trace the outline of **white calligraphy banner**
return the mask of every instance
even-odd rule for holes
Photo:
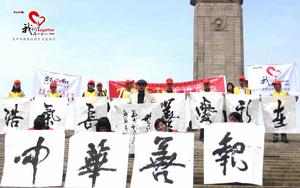
[[[51,186],[61,186],[63,173],[64,151],[64,146],[65,136],[63,131],[47,130],[25,130],[21,131],[16,131],[5,134],[5,160],[1,186],[24,187],[29,187],[36,186],[34,187]]]
[[[128,134],[130,135],[129,149],[130,147],[129,153],[134,153],[135,135],[155,130],[154,125],[155,120],[162,117],[162,113],[161,109],[160,104],[156,103],[152,103],[148,104],[128,104],[116,106],[116,110],[112,115],[112,125],[115,127],[116,131]]]
[[[262,107],[264,123],[266,130],[267,133],[296,133],[297,131],[296,118],[296,100],[294,96],[276,96],[278,97],[270,96],[264,96],[266,97],[262,97]]]
[[[67,98],[46,97],[35,97],[35,99],[31,102],[30,113],[30,121],[29,128],[33,127],[35,118],[39,115],[44,115],[46,122],[46,126],[47,126],[53,129],[64,129],[65,127],[68,102]]]
[[[50,90],[50,83],[52,82],[56,82],[57,84],[57,90],[62,95],[60,96],[65,97],[71,99],[72,99],[77,96],[79,96],[79,91],[81,83],[81,76],[65,74],[47,71],[45,70],[37,70],[35,71],[34,80],[34,89],[33,96],[46,96],[46,95]]]
[[[126,188],[128,161],[128,145],[129,141],[128,136],[118,133],[108,132],[110,133],[98,132],[81,132],[71,137],[70,141],[68,163],[65,187],[79,188],[86,187],[99,187],[103,188],[120,187]]]
[[[226,109],[227,117],[230,113],[235,112],[239,112],[237,113],[242,114],[243,123],[253,123],[257,124],[258,120],[259,102],[259,96],[257,95],[240,95],[230,94],[226,94],[225,97]]]
[[[152,133],[141,134],[136,136],[136,150],[131,183],[131,188],[139,188],[147,186],[158,188],[193,188],[194,151],[194,134],[190,133],[179,133],[157,132],[150,132]]]
[[[115,114],[116,110],[116,106],[125,105],[123,104],[128,104],[128,100],[126,99],[118,98],[114,98],[110,101],[109,102],[110,106],[110,110],[107,115],[107,116],[110,120],[112,122],[113,115]],[[113,131],[117,131],[117,129],[112,123],[111,127]]]
[[[297,76],[296,67],[295,63],[291,63],[289,64],[270,64],[256,65],[252,65],[247,67],[248,82],[253,94],[264,94],[269,95],[274,89],[272,85],[275,79],[276,80],[281,80],[282,82],[282,87],[286,90],[291,93],[294,92],[298,92],[299,90],[297,82]]]
[[[74,117],[75,130],[78,131],[95,131],[96,129],[95,125],[100,118],[102,117],[106,117],[107,115],[107,105],[108,105],[107,101],[107,97],[76,97],[75,100],[75,105],[74,110],[75,108]]]
[[[184,131],[186,130],[185,115],[185,108],[186,102],[185,98],[186,98],[184,93],[155,93],[151,95],[154,97],[156,102],[158,102],[162,104],[161,106],[163,114],[162,118],[164,119],[168,127],[173,130],[179,130]]]
[[[264,127],[255,124],[235,123],[220,123],[218,124],[213,124],[205,129],[204,156],[204,184],[210,184],[231,183],[235,182],[262,185],[264,146]]]
[[[0,99],[0,134],[2,134],[12,130],[25,130],[29,128],[29,115],[30,99],[28,98],[9,98],[5,99]]]
[[[190,107],[192,123],[192,128],[197,129],[205,127],[205,125],[209,125],[212,123],[222,122],[223,118],[223,106],[224,98],[223,93],[219,92],[201,92],[197,93],[190,93]]]

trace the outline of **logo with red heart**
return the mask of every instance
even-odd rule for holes
[[[29,16],[30,21],[35,24],[38,25],[39,28],[46,20],[47,19],[43,16],[40,16],[38,12],[36,11],[31,11],[28,16]]]
[[[267,73],[271,76],[277,78],[281,73],[281,71],[280,70],[276,70],[275,67],[271,66],[269,66],[266,70]]]

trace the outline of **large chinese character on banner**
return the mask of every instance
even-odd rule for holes
[[[65,187],[76,187],[80,188],[85,187],[99,187],[103,188],[120,187],[126,187],[128,158],[128,135],[125,135],[118,133],[81,132],[70,138],[70,143],[67,173]]]
[[[190,99],[190,107],[192,123],[193,128],[196,129],[202,128],[213,123],[222,122],[223,118],[223,104],[224,98],[222,93],[218,92],[202,92],[198,93],[191,93],[189,97]]]
[[[226,109],[227,115],[228,115],[233,112],[237,112],[237,113],[241,114],[243,122],[244,123],[256,123],[257,125],[258,120],[259,100],[259,96],[257,95],[239,95],[231,94],[227,94],[225,95]]]
[[[162,118],[164,119],[167,125],[168,129],[175,130],[181,130],[185,131],[186,130],[185,121],[185,95],[182,93],[156,93],[151,95],[155,96],[154,97],[156,102],[160,103],[161,105],[162,110],[163,114]]]
[[[32,102],[32,104],[30,110],[30,123],[29,127],[33,127],[33,123],[35,119],[38,115],[43,115],[45,119],[46,126],[53,129],[63,129],[65,128],[67,109],[67,105],[68,101],[66,98],[46,97],[36,97]]]
[[[237,123],[221,123],[217,124],[213,124],[205,129],[204,156],[204,184],[210,184],[231,183],[235,182],[262,185],[263,164],[264,146],[264,127],[253,124]]]
[[[1,186],[26,187],[37,186],[35,187],[44,186],[60,186],[62,183],[64,152],[64,142],[65,136],[63,131],[47,130],[41,130],[37,131],[33,130],[26,130],[22,131],[16,131],[5,134],[5,160],[2,180],[1,182]]]
[[[75,98],[75,106],[74,125],[74,129],[77,131],[95,131],[96,129],[95,125],[100,118],[102,117],[106,117],[107,115],[107,98],[105,97],[77,97],[79,98]]]
[[[149,187],[149,186],[157,188],[176,188],[180,187],[189,188],[193,188],[193,179],[194,135],[190,133],[178,133],[156,132],[149,133],[143,134],[136,136],[136,150],[131,184],[131,188]]]
[[[24,130],[28,129],[29,123],[29,115],[30,99],[26,98],[15,98],[11,99],[1,99],[0,102],[0,133],[5,133],[10,130]]]
[[[116,111],[112,114],[112,118],[111,118],[113,126],[116,128],[116,131],[128,134],[130,135],[129,149],[130,147],[129,153],[134,153],[135,137],[138,133],[143,133],[155,130],[154,125],[155,120],[162,117],[162,113],[161,109],[160,104],[156,103],[151,103],[153,104],[128,104],[117,106],[116,107]]]
[[[267,97],[262,97],[262,107],[264,123],[266,128],[266,132],[271,133],[293,133],[297,132],[296,115],[296,100],[294,96],[280,96],[276,97],[272,96],[265,96]]]

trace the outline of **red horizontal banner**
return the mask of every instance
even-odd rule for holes
[[[178,82],[173,84],[173,89],[174,93],[182,93],[195,92],[199,92],[203,91],[203,80],[196,80],[194,81],[182,82]],[[217,77],[207,78],[205,79],[210,81],[211,89],[211,91],[220,92],[224,92],[226,87],[225,86],[225,78],[224,76],[221,76]],[[117,98],[120,94],[120,88],[125,88],[125,81],[109,81],[109,90],[110,98]],[[147,91],[150,93],[158,93],[166,90],[167,88],[166,84],[164,83],[148,83],[147,86]],[[135,82],[134,85],[135,87]]]

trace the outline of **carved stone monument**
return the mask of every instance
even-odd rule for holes
[[[244,65],[243,58],[244,60],[243,47],[243,19],[242,8],[243,0],[190,0],[191,5],[195,6],[194,21],[194,79],[202,79],[208,77],[225,75],[227,82],[232,82],[237,83],[239,77],[243,72]]]

